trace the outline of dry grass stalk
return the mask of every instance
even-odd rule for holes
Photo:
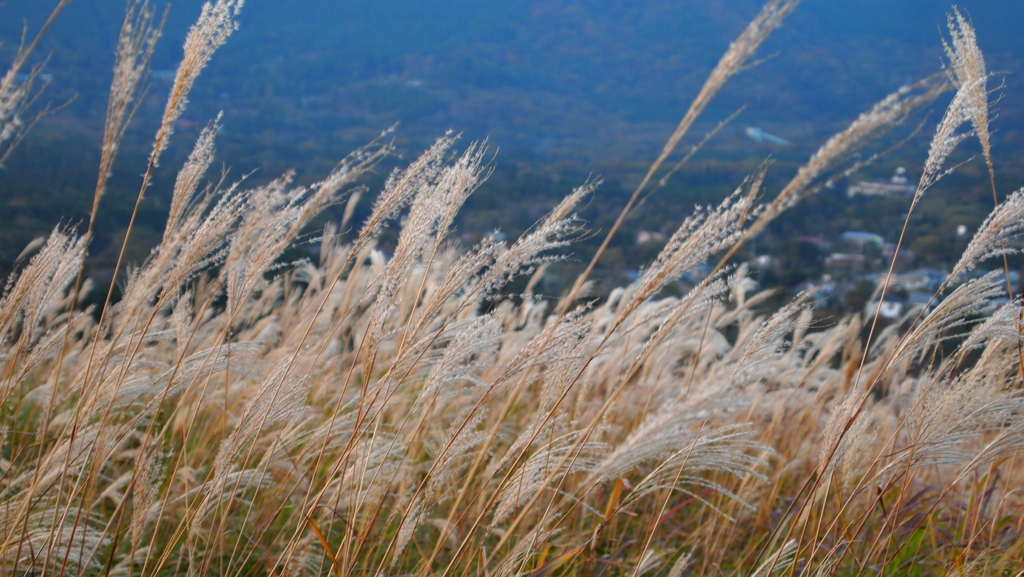
[[[683,224],[639,282],[567,315],[527,293],[520,301],[500,295],[508,280],[555,261],[583,226],[572,210],[598,183],[586,182],[508,247],[490,238],[466,251],[446,245],[456,211],[489,173],[482,144],[454,156],[451,134],[389,178],[355,240],[345,245],[326,228],[320,262],[276,268],[276,260],[318,212],[341,197],[391,147],[378,144],[359,150],[312,187],[291,187],[289,175],[257,188],[200,184],[214,154],[215,121],[201,135],[176,184],[167,230],[159,247],[132,275],[121,302],[105,308],[100,326],[72,306],[68,286],[78,271],[86,241],[58,228],[0,297],[0,367],[4,369],[0,464],[0,572],[7,574],[217,575],[300,574],[589,574],[606,565],[640,574],[722,571],[737,574],[841,574],[872,566],[900,569],[898,544],[908,527],[928,534],[917,554],[940,570],[964,567],[996,573],[1015,570],[1024,541],[1019,519],[1021,472],[1013,460],[1024,455],[1024,410],[1015,358],[1019,300],[988,315],[987,299],[999,293],[995,273],[961,286],[907,332],[881,331],[872,343],[861,344],[861,318],[816,328],[805,295],[770,316],[758,312],[769,293],[751,294],[746,268],[713,275],[681,298],[657,298],[660,290],[693,265],[742,242],[746,222],[760,217],[754,200],[764,171],[716,208],[700,210]],[[806,190],[850,150],[942,87],[938,82],[900,93],[813,159],[791,190]],[[1020,191],[995,210],[964,253],[957,275],[1002,252],[1019,233]],[[238,3],[208,5],[191,36],[191,77],[233,29]],[[977,111],[966,95],[978,86],[961,82],[963,95],[941,124],[930,166],[940,166]],[[390,260],[374,247],[380,229],[407,210],[398,246]],[[790,3],[772,2],[774,12],[752,34],[766,34]],[[956,20],[952,54],[965,52],[966,23]],[[948,539],[967,548],[927,545]]]
[[[902,87],[888,95],[858,117],[845,129],[829,138],[798,171],[750,228],[744,240],[751,238],[766,228],[768,224],[786,210],[796,204],[814,190],[813,184],[830,173],[852,153],[883,133],[902,122],[910,113],[931,103],[941,94],[948,89],[948,85],[941,76],[936,75]]]
[[[761,45],[782,23],[786,16],[798,6],[800,0],[769,0],[736,40],[732,42],[709,76],[689,108],[621,212],[585,271],[580,275],[562,306],[562,314],[568,305],[578,296],[594,267],[640,196],[664,162],[672,153],[700,115],[729,79],[740,71]]]
[[[42,71],[42,66],[34,66],[30,68],[24,79],[19,78],[19,73],[27,66],[29,59],[42,38],[66,6],[71,0],[59,0],[43,25],[29,44],[25,45],[23,38],[10,67],[0,80],[0,142],[3,152],[0,156],[1,165],[35,122],[34,119],[24,116],[40,91],[34,90],[34,85]]]

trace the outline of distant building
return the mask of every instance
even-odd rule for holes
[[[860,272],[864,269],[865,263],[865,257],[861,254],[833,253],[825,258],[825,266],[830,269],[835,271],[856,272]]]
[[[869,243],[874,244],[880,248],[884,246],[885,242],[883,237],[874,233],[854,231],[848,231],[841,234],[840,238],[843,243],[855,246],[861,251],[865,245]]]
[[[873,317],[877,313],[883,318],[890,320],[896,320],[903,314],[905,306],[905,300],[899,297],[887,294],[881,302],[880,308],[878,298],[872,298],[865,306],[864,312],[869,317]]]
[[[906,175],[906,169],[899,166],[889,180],[864,180],[847,188],[847,195],[851,198],[858,195],[869,196],[879,196],[912,195],[916,193],[916,187],[910,183]]]
[[[636,236],[636,244],[643,244],[647,242],[665,240],[666,236],[660,232],[644,231],[639,231]]]
[[[915,272],[907,273],[894,273],[889,280],[889,286],[893,288],[908,291],[921,291],[929,288],[930,278],[926,275],[918,274]]]

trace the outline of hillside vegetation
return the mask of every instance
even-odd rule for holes
[[[120,36],[91,217],[82,232],[63,226],[25,251],[0,300],[0,571],[5,575],[532,575],[1018,575],[1024,550],[1024,412],[1021,302],[1007,290],[1009,265],[979,277],[971,271],[1018,250],[1024,221],[1024,190],[1000,196],[990,155],[989,76],[970,21],[954,8],[947,23],[945,71],[894,91],[825,143],[772,199],[763,198],[766,163],[717,204],[696,209],[634,283],[593,299],[589,277],[629,213],[683,157],[676,148],[723,85],[754,59],[760,45],[797,6],[797,0],[771,0],[726,51],[584,270],[559,299],[542,298],[536,289],[547,269],[590,233],[577,208],[602,190],[600,180],[585,181],[516,240],[490,236],[469,247],[452,241],[457,213],[492,170],[493,156],[485,142],[457,148],[458,135],[446,134],[371,191],[359,185],[393,150],[387,134],[350,154],[314,185],[296,185],[290,171],[259,187],[211,172],[221,117],[210,119],[178,174],[164,232],[142,266],[129,268],[121,285],[98,286],[82,273],[106,186],[146,76],[162,21],[143,0],[130,2]],[[978,143],[995,205],[930,305],[911,308],[901,321],[882,327],[878,312],[814,322],[813,289],[768,315],[758,312],[771,294],[754,290],[746,267],[728,264],[741,248],[789,208],[875,157],[853,154],[944,94],[953,95],[934,135],[905,221],[955,163],[955,149],[967,139]],[[242,0],[216,0],[190,30],[143,173],[132,223],[201,70],[237,28]],[[41,69],[23,69],[35,42],[28,42],[0,84],[0,127],[9,147],[22,135]],[[336,204],[344,216],[321,231],[318,263],[283,258],[322,211]],[[664,287],[703,263],[712,268],[687,294],[665,297]],[[115,264],[115,281],[133,242],[130,223]],[[353,218],[359,199],[374,195],[367,217]],[[883,276],[872,299],[884,301],[891,278]],[[393,232],[393,249],[384,253],[377,241]]]

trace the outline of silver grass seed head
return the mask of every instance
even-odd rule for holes
[[[105,119],[100,168],[96,193],[97,202],[102,194],[113,167],[114,160],[128,124],[137,105],[136,101],[141,87],[148,73],[153,52],[163,24],[154,24],[154,14],[148,0],[134,0],[128,4],[118,40],[114,73]]]
[[[15,322],[20,320],[21,328],[20,346],[28,347],[42,336],[38,331],[40,323],[52,312],[62,305],[67,287],[74,279],[78,272],[78,266],[86,250],[84,237],[76,237],[73,229],[57,226],[53,231],[40,251],[30,259],[28,264],[17,277],[12,276],[8,281],[8,286],[0,300],[0,344],[8,338]]]
[[[355,244],[354,252],[358,253],[374,239],[382,227],[413,199],[415,195],[439,173],[447,153],[458,138],[449,132],[403,170],[396,169],[388,178],[382,191],[373,204],[370,216],[366,219]]]
[[[484,442],[487,437],[486,433],[479,428],[488,412],[481,408],[474,411],[465,408],[453,420],[446,433],[442,448],[435,457],[434,473],[427,483],[426,494],[435,495],[443,491],[459,476],[460,472],[467,465],[469,457],[474,456],[473,451]]]
[[[947,14],[947,26],[950,36],[949,43],[943,37],[942,42],[948,61],[950,72],[950,80],[959,88],[967,88],[968,98],[971,102],[971,121],[983,147],[987,162],[991,162],[990,154],[988,97],[987,84],[988,75],[983,54],[978,46],[975,31],[972,25],[960,12],[957,8],[953,6],[953,14]]]
[[[581,442],[582,431],[574,431],[555,438],[537,449],[535,453],[519,465],[502,490],[500,499],[495,507],[491,523],[496,524],[501,523],[518,507],[530,500],[533,496],[547,487],[546,483],[550,477],[556,484],[562,477],[575,473],[587,473],[593,471],[607,450],[603,443],[592,441]]]
[[[1002,270],[991,272],[980,278],[970,280],[960,285],[940,303],[908,334],[891,354],[889,364],[893,364],[900,359],[913,356],[944,341],[963,336],[966,329],[980,317],[989,313],[993,310],[992,300],[1006,293]]]
[[[570,245],[573,238],[584,230],[583,222],[573,215],[550,223],[546,223],[537,229],[522,236],[510,247],[500,251],[491,267],[483,276],[480,284],[482,295],[490,295],[501,289],[504,285],[516,276],[529,274],[544,263],[559,260],[558,256],[551,255],[550,252]]]
[[[476,319],[466,327],[459,331],[445,349],[442,357],[429,376],[416,401],[417,406],[437,400],[442,400],[454,392],[443,390],[462,381],[481,385],[479,374],[481,370],[480,361],[491,357],[496,351],[500,341],[501,331],[500,323],[490,314]]]
[[[960,347],[963,352],[981,349],[993,341],[1002,340],[1013,343],[1021,341],[1020,322],[1021,315],[1024,311],[1020,297],[1000,307],[970,333],[968,337]],[[999,294],[1003,294],[1004,285],[999,283]]]
[[[777,573],[781,573],[793,565],[798,547],[797,539],[789,539],[784,545],[765,559],[761,564],[749,577],[768,577],[773,574]]]
[[[176,73],[151,155],[152,162],[155,164],[167,146],[175,124],[184,110],[188,102],[188,96],[200,73],[215,53],[238,27],[237,16],[243,5],[245,0],[217,0],[215,4],[204,3],[199,18],[190,28],[184,44],[184,55]]]
[[[658,160],[655,164],[655,169],[674,150],[696,120],[729,79],[739,72],[768,37],[780,26],[787,15],[797,7],[799,0],[769,0],[739,36],[730,45],[708,77],[697,96],[664,147]]]
[[[1011,194],[987,216],[974,235],[950,275],[952,281],[972,270],[981,262],[990,258],[1020,252],[1017,241],[1024,233],[1024,187]]]
[[[659,490],[679,490],[696,498],[727,517],[722,511],[702,498],[686,486],[710,489],[731,499],[747,509],[752,507],[725,486],[706,477],[707,473],[725,473],[737,478],[749,476],[762,481],[767,478],[757,470],[766,463],[758,454],[763,455],[771,453],[769,448],[753,439],[753,431],[741,424],[721,427],[703,434],[700,430],[687,436],[677,449],[666,456],[658,457],[659,462],[654,469],[636,484],[624,503],[634,503]]]
[[[185,213],[186,209],[197,189],[202,178],[212,162],[215,153],[214,144],[216,135],[219,130],[223,112],[219,112],[215,119],[204,128],[197,140],[194,147],[182,169],[178,173],[173,191],[170,211],[165,230],[165,238],[174,230]]]
[[[813,288],[800,293],[793,300],[773,314],[759,326],[750,343],[744,351],[741,359],[734,370],[734,377],[742,381],[746,379],[747,373],[756,367],[778,357],[786,350],[798,345],[799,343],[785,340],[787,336],[796,335],[809,328],[808,302],[815,292]]]
[[[703,209],[698,206],[695,214],[685,220],[670,238],[661,252],[640,279],[634,293],[618,314],[619,322],[637,309],[640,305],[656,295],[664,286],[695,266],[702,263],[712,254],[730,246],[742,236],[742,228],[746,221],[757,215],[753,194],[744,194],[741,187],[713,209]]]
[[[223,477],[229,473],[235,459],[243,447],[255,441],[264,429],[280,421],[295,418],[299,415],[304,404],[309,384],[308,379],[288,375],[290,363],[286,360],[278,365],[263,381],[243,411],[235,428],[223,443],[218,451],[214,465],[217,477]]]
[[[160,449],[159,445],[155,445],[148,448],[136,463],[135,470],[135,476],[132,483],[132,514],[129,526],[132,546],[137,548],[141,541],[144,529],[156,512],[154,507],[159,493],[160,475],[163,464],[162,460],[167,457]]]
[[[955,168],[943,170],[943,166],[947,158],[960,143],[976,133],[973,129],[960,133],[961,126],[970,124],[977,115],[983,113],[979,108],[983,106],[987,107],[987,103],[978,102],[975,94],[979,86],[984,85],[985,79],[981,78],[959,86],[937,127],[929,148],[929,152],[919,184],[913,200],[914,203],[918,202],[926,190]]]
[[[845,129],[829,138],[798,171],[794,177],[785,187],[753,226],[752,231],[762,230],[769,222],[817,189],[813,185],[846,159],[856,150],[894,126],[901,124],[910,113],[930,103],[948,89],[949,83],[942,75],[934,75],[914,83],[902,86],[861,114]]]

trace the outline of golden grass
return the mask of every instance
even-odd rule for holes
[[[122,299],[95,316],[74,306],[87,283],[76,282],[90,237],[59,228],[9,283],[0,302],[0,573],[7,575],[650,575],[1015,574],[1022,559],[1024,411],[1018,355],[1020,300],[993,312],[988,300],[1003,293],[1000,272],[961,284],[928,316],[914,309],[896,331],[856,315],[814,328],[808,293],[766,318],[755,310],[767,294],[751,294],[745,267],[720,269],[682,298],[657,298],[661,289],[688,269],[737,246],[838,168],[846,154],[947,88],[932,79],[894,93],[824,145],[774,203],[758,205],[762,171],[724,200],[686,220],[642,278],[598,303],[580,304],[574,291],[554,307],[532,291],[546,264],[585,229],[573,210],[600,182],[584,183],[523,237],[508,245],[489,238],[468,249],[448,241],[456,212],[489,172],[483,143],[454,154],[455,137],[447,135],[387,181],[353,243],[340,243],[332,225],[323,236],[320,261],[275,270],[275,261],[319,211],[356,193],[356,181],[391,149],[378,142],[355,152],[313,187],[294,187],[289,174],[256,188],[201,182],[215,152],[216,119],[202,134],[178,178],[163,241],[141,268],[129,272]],[[941,176],[944,159],[966,133],[987,137],[986,76],[969,22],[956,13],[949,52],[958,91],[936,135],[920,192]],[[101,195],[159,28],[145,2],[130,4],[120,46],[96,198]],[[219,0],[193,26],[140,192],[140,199],[198,73],[235,27],[241,2]],[[634,197],[638,196],[713,95],[796,4],[775,0],[733,46]],[[957,274],[1012,248],[1024,214],[1024,190],[999,205],[968,248]],[[405,217],[395,253],[388,259],[374,245],[379,231],[401,214]],[[517,300],[498,294],[516,276],[533,274],[529,287]]]

